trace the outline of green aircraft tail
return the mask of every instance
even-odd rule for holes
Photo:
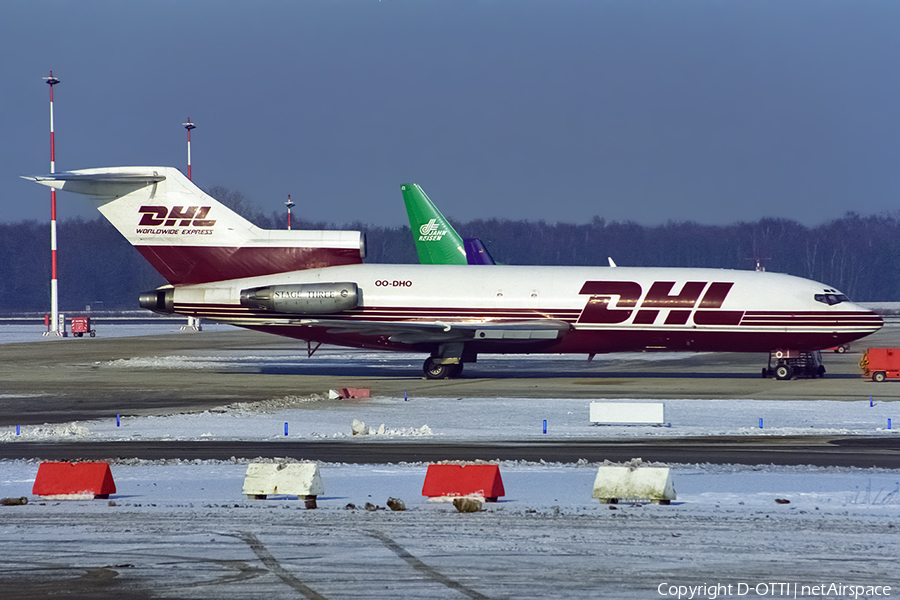
[[[468,264],[463,240],[417,184],[403,184],[401,188],[418,254],[420,264]]]

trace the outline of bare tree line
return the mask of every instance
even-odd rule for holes
[[[868,216],[849,214],[813,228],[789,220],[768,218],[722,226],[704,225],[693,222],[670,222],[656,226],[643,226],[633,222],[607,221],[597,216],[588,224],[557,223],[492,219],[456,223],[456,229],[465,237],[481,237],[498,263],[513,265],[554,265],[607,266],[609,256],[620,266],[657,266],[753,269],[759,264],[768,270],[814,279],[835,287],[859,301],[900,301],[900,212]],[[59,225],[59,280],[61,309],[72,311],[102,302],[103,309],[136,309],[138,294],[166,283],[102,216],[94,220],[72,219]],[[0,224],[0,313],[46,310],[49,303],[49,225],[34,221]],[[332,224],[294,219],[295,229],[356,229],[366,233],[368,245],[367,263],[413,263],[418,261],[408,226],[380,227],[356,223]],[[285,213],[265,214],[239,192],[215,186],[206,191],[262,228],[284,228]]]

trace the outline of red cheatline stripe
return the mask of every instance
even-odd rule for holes
[[[365,320],[380,322],[404,320],[437,320],[451,318],[455,320],[490,319],[514,320],[551,318],[573,322],[582,311],[570,309],[521,309],[418,307],[367,307],[341,313],[318,315],[299,315],[258,311],[232,304],[196,304],[180,303],[175,306],[177,311],[192,311],[209,317],[230,318],[252,318],[260,320],[282,319],[315,318],[352,321]],[[758,312],[744,316],[740,327],[807,328],[825,328],[881,325],[882,320],[878,315],[852,312],[830,313],[817,312],[805,313],[774,312],[770,313]]]
[[[356,321],[365,322],[386,322],[407,321],[412,323],[419,322],[430,322],[442,320],[447,320],[445,316],[422,315],[408,316],[401,315],[385,316],[360,315],[352,316],[344,314],[312,314],[308,315],[262,312],[254,312],[247,310],[221,310],[201,308],[190,308],[176,304],[174,312],[188,312],[213,318],[272,320],[325,319],[352,322]],[[509,321],[520,322],[524,320],[540,320],[544,318],[536,315],[513,315],[505,317],[492,317],[490,321]],[[460,315],[452,321],[463,321],[477,318],[468,315]],[[558,320],[567,320],[574,323],[574,319],[554,319]]]
[[[787,326],[783,324],[776,326],[751,326],[743,325],[738,327],[746,333],[763,333],[773,329],[782,332],[790,331],[800,334],[819,335],[836,331],[855,333],[875,331],[876,327],[848,324],[810,325],[801,325]],[[276,315],[261,313],[220,313],[213,311],[193,311],[194,316],[225,322],[241,322],[247,325],[260,325],[273,324],[273,321],[289,321],[302,319],[304,316]],[[350,325],[356,321],[368,323],[389,323],[404,322],[410,325],[430,323],[440,319],[429,319],[422,317],[417,320],[392,318],[349,318],[332,315],[310,315],[304,318],[313,319],[320,318],[335,321],[343,321]],[[608,326],[585,326],[569,320],[578,330],[585,331],[627,332],[632,331],[677,332],[684,328],[667,328],[659,326],[640,327],[629,325],[612,328]],[[327,328],[329,325],[283,323],[287,326],[298,327],[302,326]],[[512,323],[521,322],[521,319],[498,319],[493,323],[504,322]],[[718,328],[722,326],[701,326],[701,329],[693,330],[698,334],[711,328]],[[739,333],[731,326],[718,331],[729,331]]]
[[[792,319],[746,319],[742,320],[741,325],[750,326],[765,326],[794,325],[798,324],[827,326],[827,325],[836,323],[847,324],[864,324],[879,325],[883,321],[875,319],[844,317],[846,318],[831,318],[827,319],[819,318],[806,318],[799,317]]]
[[[496,316],[511,315],[518,317],[530,315],[541,316],[551,315],[576,316],[581,313],[581,309],[517,308],[499,309],[493,308],[429,307],[364,307],[340,313],[345,316],[366,316],[375,315],[394,316],[403,315],[426,316]],[[845,313],[769,313],[745,314],[743,322],[769,322],[774,323],[803,321],[812,322],[829,322],[842,321],[877,322],[882,320],[880,316],[863,313],[849,312]],[[234,304],[216,303],[178,303],[177,307],[197,309],[215,309],[229,311],[250,312],[251,309]]]
[[[398,316],[390,317],[331,315],[289,315],[277,313],[273,313],[242,311],[228,311],[206,310],[201,309],[189,310],[184,307],[176,306],[176,310],[180,312],[191,312],[199,316],[213,319],[230,320],[250,320],[263,322],[277,320],[324,319],[335,321],[385,323],[403,321],[411,324],[438,321],[440,317],[421,315],[414,317],[408,317]],[[830,331],[836,328],[856,330],[860,327],[866,327],[867,323],[843,322],[833,322],[831,323],[794,323],[787,327],[784,323],[774,324],[743,324],[739,327],[746,329],[763,329],[767,328],[801,330],[825,330]],[[581,324],[578,329],[608,329],[608,326],[598,325],[593,326]],[[492,321],[522,322],[521,316],[512,318],[496,318]],[[667,330],[659,326],[647,326],[639,329],[662,331]],[[460,316],[458,320],[454,318],[453,322],[465,322],[468,317]],[[565,319],[572,324],[576,322],[571,319]],[[627,329],[634,329],[637,327],[629,325]],[[681,330],[674,327],[673,331]],[[721,327],[715,325],[709,327]]]
[[[463,315],[561,315],[581,315],[582,309],[518,308],[475,308],[453,307],[363,307],[341,313],[345,315],[425,315],[429,316],[440,315],[456,316]],[[812,322],[817,321],[839,321],[848,320],[877,322],[881,320],[880,316],[864,313],[851,312],[841,313],[746,313],[743,321],[767,321],[774,322],[803,320]],[[178,303],[179,307],[202,309],[214,309],[248,311],[251,309],[234,304],[218,303]]]
[[[820,315],[814,314],[812,315],[799,313],[794,315],[760,316],[744,316],[744,320],[753,320],[786,321],[799,319],[810,320],[814,321],[819,320],[823,321],[828,320],[853,319],[862,320],[881,320],[880,317],[857,313],[834,315]]]
[[[880,318],[863,315],[841,315],[829,316],[807,315],[798,314],[794,316],[755,317],[751,316],[745,316],[743,321],[770,321],[774,322],[789,321],[793,321],[799,319],[810,321],[828,321],[850,319],[856,320],[877,321],[881,320]]]
[[[882,318],[873,313],[852,311],[842,312],[803,311],[773,311],[769,312],[748,310],[744,315],[748,317],[841,317],[857,317]]]
[[[542,318],[549,315],[572,316],[578,316],[582,310],[554,309],[506,309],[434,308],[422,307],[400,308],[365,307],[342,312],[343,316],[403,316],[408,315],[412,317],[425,316],[431,317],[436,316],[492,316],[510,316],[516,318],[531,316]],[[234,304],[213,304],[177,303],[177,307],[199,310],[206,310],[211,309],[229,311],[251,312],[251,309]]]

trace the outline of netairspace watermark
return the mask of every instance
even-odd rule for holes
[[[873,598],[891,596],[891,587],[874,585],[851,585],[840,583],[823,583],[811,584],[772,582],[754,584],[750,583],[686,585],[678,585],[662,582],[657,589],[660,596],[674,598],[678,600],[714,600],[718,598],[741,597],[768,597],[801,598],[817,597],[848,598],[855,600],[861,598]]]

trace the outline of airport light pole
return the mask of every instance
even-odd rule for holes
[[[59,312],[58,301],[57,256],[56,203],[56,188],[51,188],[51,225],[50,229],[51,239],[51,314],[50,329],[48,333],[63,334],[58,325]],[[53,86],[59,83],[59,79],[54,77],[51,70],[50,76],[43,78],[50,87],[50,174],[55,173],[55,144],[53,98]]]
[[[191,166],[191,130],[197,127],[191,122],[190,118],[188,118],[188,122],[182,123],[187,131],[187,151],[188,179],[191,180],[192,179]]]
[[[288,195],[288,200],[284,203],[287,207],[287,229],[291,231],[291,212],[294,205],[296,204],[291,201],[290,195]]]
[[[188,116],[188,121],[183,125],[187,131],[187,165],[188,169],[187,174],[189,180],[192,180],[191,159],[191,130],[196,128]],[[188,317],[188,321],[187,325],[182,327],[181,330],[188,330],[201,331],[202,329],[201,321],[200,317]]]

